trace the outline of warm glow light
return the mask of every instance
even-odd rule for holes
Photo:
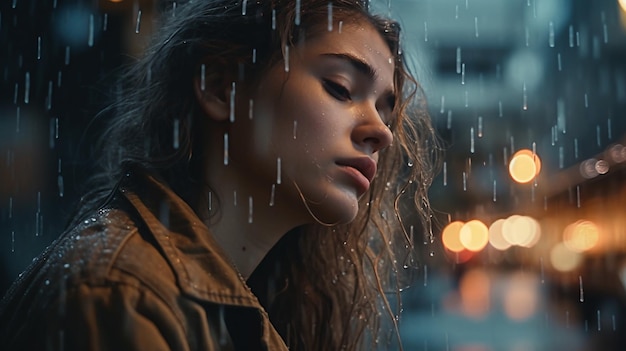
[[[453,252],[460,252],[464,250],[464,247],[460,240],[460,231],[464,224],[463,222],[459,221],[455,221],[448,224],[444,229],[442,233],[442,240],[445,248]]]
[[[518,183],[527,183],[534,179],[540,172],[541,168],[541,162],[538,155],[527,149],[521,149],[513,155],[509,164],[509,172],[511,177]]]
[[[502,229],[503,223],[506,221],[503,219],[499,219],[493,222],[489,228],[489,243],[496,249],[502,251],[508,249],[511,245],[503,236]]]
[[[459,237],[461,243],[467,250],[475,252],[482,250],[486,246],[488,242],[488,229],[485,224],[478,220],[471,220],[463,225],[460,230]]]
[[[564,231],[563,236],[565,246],[569,249],[576,252],[581,252],[586,251],[594,247],[599,242],[599,229],[592,221],[581,220],[567,226]]]
[[[459,283],[459,291],[462,309],[464,314],[470,317],[477,318],[481,318],[485,316],[489,313],[490,303],[491,286],[489,277],[486,272],[481,269],[472,269],[463,275]]]
[[[537,221],[530,217],[517,215],[512,215],[503,222],[502,227],[502,236],[509,244],[526,247],[532,247],[537,243],[540,237],[540,227]]]
[[[505,293],[503,301],[504,313],[511,319],[519,321],[527,319],[536,313],[539,300],[538,293],[538,279],[535,277],[526,273],[517,273],[512,275]]]
[[[110,2],[117,3],[124,1],[122,0],[109,0]]]
[[[582,258],[581,254],[577,252],[574,252],[567,248],[564,243],[558,243],[550,252],[550,261],[553,267],[557,270],[563,272],[568,272],[573,270],[581,264]]]
[[[620,6],[622,10],[622,11],[626,13],[626,0],[618,0]]]

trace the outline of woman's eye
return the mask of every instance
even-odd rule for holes
[[[346,101],[351,100],[351,95],[347,88],[340,84],[328,79],[323,79],[323,86],[327,92],[335,98],[341,101]]]

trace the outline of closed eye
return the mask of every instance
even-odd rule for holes
[[[322,84],[325,90],[332,96],[338,100],[343,101],[348,101],[352,99],[351,95],[348,89],[342,85],[331,80],[327,79],[323,79]]]

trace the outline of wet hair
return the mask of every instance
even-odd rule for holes
[[[211,185],[204,183],[202,128],[198,128],[200,112],[194,93],[194,80],[204,74],[207,84],[222,84],[224,79],[245,81],[252,84],[274,65],[282,62],[286,47],[297,45],[327,26],[329,2],[335,22],[368,23],[379,32],[395,58],[394,82],[397,94],[393,116],[389,126],[394,136],[393,144],[380,152],[378,173],[366,195],[360,200],[358,217],[349,224],[336,226],[308,225],[289,232],[269,253],[247,282],[268,310],[272,322],[292,350],[343,350],[378,349],[389,345],[389,333],[399,343],[397,320],[399,305],[391,305],[390,300],[399,300],[399,292],[406,287],[406,277],[416,270],[417,261],[412,232],[430,235],[430,209],[426,192],[434,176],[433,156],[438,148],[420,87],[409,71],[400,48],[400,28],[398,23],[370,14],[367,1],[343,0],[284,0],[262,1],[204,0],[172,3],[164,8],[160,29],[140,59],[128,67],[117,86],[117,101],[101,115],[111,119],[102,137],[101,171],[94,177],[92,190],[81,210],[83,215],[91,207],[98,207],[112,192],[118,182],[129,169],[139,168],[158,173],[200,216],[207,201],[197,194],[208,194]]]

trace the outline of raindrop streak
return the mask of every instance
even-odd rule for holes
[[[562,65],[561,54],[559,53],[557,53],[557,67],[559,72],[562,71]]]
[[[428,284],[428,266],[426,265],[424,265],[424,286],[426,287]]]
[[[493,180],[493,196],[492,200],[493,202],[497,202],[497,181],[495,180]]]
[[[554,47],[555,45],[555,37],[554,26],[552,21],[550,21],[549,24],[549,45],[550,47]]]
[[[57,87],[61,87],[62,79],[62,73],[59,69],[57,77]]]
[[[597,126],[596,127],[596,136],[597,146],[600,147],[601,145],[601,129],[599,125]]]
[[[235,100],[236,90],[236,86],[235,82],[231,82],[230,100],[230,104],[229,119],[232,124],[235,120]]]
[[[140,10],[138,10],[136,23],[135,32],[137,34],[141,33],[140,32],[141,17],[142,11]]]
[[[447,118],[447,122],[446,126],[449,131],[452,127],[452,110],[448,110]]]
[[[578,145],[578,139],[576,138],[574,138],[574,155],[575,159],[577,159],[579,158]]]
[[[561,146],[559,148],[559,168],[562,169],[564,168],[564,148],[565,147]]]
[[[482,138],[483,136],[483,118],[484,117],[480,116],[478,118],[478,127],[477,134],[478,138]]]
[[[284,68],[285,72],[289,72],[289,46],[287,45],[285,45],[284,56]]]
[[[66,66],[70,64],[70,46],[66,46],[65,51],[65,60],[64,62]]]
[[[529,44],[530,35],[530,32],[528,27],[525,27],[525,46],[527,47],[531,46]]]
[[[271,24],[272,30],[274,30],[276,29],[276,10],[274,9],[272,9],[271,16],[272,26]]]
[[[613,331],[616,331],[616,320],[615,315],[612,315],[612,325]]]
[[[463,190],[463,191],[467,191],[467,175],[465,171],[463,171],[462,174]]]
[[[503,117],[503,106],[501,101],[499,101],[498,104],[498,109],[499,117]]]
[[[544,284],[545,282],[545,277],[544,266],[543,257],[540,257],[540,269],[541,283]]]
[[[274,206],[275,198],[275,184],[272,184],[271,188],[270,199],[269,206]]]
[[[478,23],[478,19],[476,16],[474,19],[475,33],[475,37],[478,38],[479,36]]]
[[[229,146],[228,137],[228,133],[224,133],[224,165],[228,165],[229,161]]]
[[[577,208],[579,208],[581,207],[580,190],[580,186],[576,186],[576,196],[577,204]]]
[[[14,253],[15,251],[15,233],[13,230],[11,233],[11,252]]]
[[[39,236],[41,233],[41,229],[43,226],[43,217],[41,214],[41,192],[37,192],[37,209],[36,213],[35,230],[35,236]]]
[[[49,110],[51,109],[52,99],[52,93],[53,85],[53,81],[49,81],[48,86],[48,94],[46,98],[46,109]]]
[[[235,189],[233,192],[233,204],[236,208],[237,204],[237,192]]]
[[[254,119],[253,118],[254,112],[254,101],[253,99],[249,99],[249,106],[248,115],[250,120]]]
[[[249,210],[248,213],[248,223],[253,223],[253,200],[252,196],[249,196],[248,203]]]
[[[440,112],[442,115],[445,111],[445,96],[442,95],[441,98],[440,108]]]
[[[600,331],[601,331],[601,313],[599,309],[597,311],[597,330]]]
[[[459,10],[459,6],[457,4],[455,7],[455,19],[458,19]]]
[[[62,163],[60,157],[58,160],[58,172],[57,183],[59,191],[59,197],[64,197],[64,182],[62,172]]]
[[[280,185],[281,183],[281,159],[279,156],[277,159],[277,175],[276,184]]]
[[[12,218],[13,202],[13,198],[11,197],[9,197],[9,207],[8,218],[10,219]]]
[[[447,186],[447,162],[443,162],[443,186]]]
[[[88,40],[88,45],[89,47],[93,47],[94,43],[94,18],[93,14],[90,14],[89,21]]]
[[[327,9],[328,15],[328,24],[327,29],[330,33],[333,29],[333,7],[332,2],[329,2],[327,6],[328,6],[328,11]]]
[[[103,26],[102,28],[103,32],[106,32],[108,28],[108,15],[109,14],[105,13],[103,15]]]
[[[295,140],[297,137],[297,120],[294,120],[293,125],[293,139]]]
[[[245,16],[246,15],[247,1],[248,0],[243,0],[242,3],[242,16]]]
[[[585,108],[588,108],[589,107],[588,100],[588,95],[586,92],[584,95],[584,104]]]
[[[575,40],[574,29],[572,25],[570,25],[569,28],[569,47],[572,48],[574,47],[575,43],[574,38]]]
[[[16,133],[19,133],[20,131],[20,108],[18,105],[16,113]]]
[[[19,88],[19,83],[15,83],[14,88],[13,104],[17,104],[17,101],[19,93],[18,94]]]
[[[180,122],[178,118],[175,118],[173,122],[173,147],[174,149],[178,149],[179,148],[179,144]]]
[[[522,105],[523,110],[527,110],[528,108],[527,97],[527,93],[526,84],[524,81],[523,86],[523,107]]]
[[[202,63],[200,69],[201,70],[200,77],[200,85],[201,91],[204,91],[206,87],[206,67],[204,63]]]
[[[37,39],[37,60],[40,60],[41,58],[41,36],[38,36]]]
[[[30,89],[30,74],[31,73],[27,72],[25,74],[25,79],[24,98],[24,103],[27,104],[29,103]]]
[[[464,85],[465,83],[465,64],[463,64],[465,63],[461,64],[461,84]]]
[[[582,276],[579,275],[579,300],[580,302],[584,302],[584,294],[583,285]]]
[[[209,192],[208,195],[208,210],[211,211],[212,209],[212,192]]]
[[[474,127],[470,127],[470,153],[474,153],[475,151],[475,136]]]
[[[428,42],[428,25],[426,21],[424,23],[424,41],[427,42]]]
[[[612,125],[611,118],[608,118],[607,121],[607,136],[609,140],[612,139]]]
[[[462,48],[458,47],[456,49],[456,73],[459,74],[461,73],[461,57],[462,57],[461,53],[461,49]]]
[[[300,15],[301,16],[300,12],[301,6],[301,0],[296,0],[295,9],[295,17],[294,21],[295,25],[299,26],[301,21]]]

